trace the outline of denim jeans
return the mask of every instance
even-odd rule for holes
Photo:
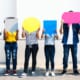
[[[12,56],[13,67],[13,70],[16,70],[17,60],[17,42],[5,42],[5,48],[6,60],[6,69],[9,70],[10,70],[10,62]]]
[[[45,53],[46,65],[46,70],[49,70],[49,62],[51,62],[51,70],[54,70],[54,62],[55,50],[55,46],[53,45],[45,45]]]
[[[36,65],[36,60],[38,49],[38,44],[36,44],[32,45],[28,46],[30,45],[26,45],[25,53],[25,57],[24,68],[24,72],[27,73],[28,69],[29,59],[32,52],[32,71],[35,71]]]
[[[73,45],[63,45],[63,51],[64,55],[63,60],[63,69],[66,69],[68,65],[68,59],[69,53],[69,49],[71,49],[72,58],[73,66],[73,70],[77,69],[77,44]]]

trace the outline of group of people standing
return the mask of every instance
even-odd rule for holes
[[[67,71],[68,63],[69,49],[71,49],[72,58],[73,64],[73,73],[75,74],[79,74],[77,67],[77,45],[79,41],[79,39],[78,35],[80,32],[80,24],[72,24],[68,25],[67,23],[64,23],[64,21],[61,21],[60,34],[63,34],[63,40],[62,38],[63,48],[63,69],[62,74],[66,73]],[[18,35],[19,31],[18,30],[13,33],[8,32],[5,28],[4,30],[4,33],[5,47],[6,64],[6,70],[5,75],[8,75],[12,73],[12,74],[16,75],[17,58],[17,45]],[[27,76],[28,70],[29,60],[31,53],[32,55],[32,75],[36,74],[35,73],[36,67],[36,59],[38,51],[39,48],[38,47],[39,32],[40,30],[39,28],[37,31],[30,33],[30,34],[23,29],[22,33],[22,37],[26,37],[26,43],[25,54],[24,69],[23,73],[20,75],[25,76]],[[55,38],[59,39],[58,38],[58,35],[56,34],[51,35],[53,36],[49,36],[45,34],[44,35],[44,30],[42,30],[42,33],[41,38],[44,37],[45,43],[44,41],[44,45],[45,61],[46,71],[45,75],[48,76],[49,76],[50,73],[53,76],[55,76],[54,68],[54,64],[55,50]],[[10,61],[12,55],[13,69],[11,72],[10,67]],[[50,70],[49,67],[49,61],[51,64],[51,71],[48,70]],[[5,24],[5,21],[4,22]]]

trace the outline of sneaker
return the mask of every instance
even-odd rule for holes
[[[51,75],[52,76],[53,76],[54,78],[55,74],[52,70]]]
[[[35,76],[35,71],[32,71],[32,75]]]
[[[61,74],[64,74],[68,71],[65,70],[63,70]]]
[[[79,74],[78,70],[74,70],[74,74],[78,75]]]
[[[13,70],[12,73],[15,77],[17,75],[16,70]]]
[[[48,70],[45,74],[45,76],[49,76],[49,72]]]
[[[10,70],[6,70],[5,74],[3,75],[8,76],[10,74]]]
[[[21,77],[26,77],[27,76],[27,72],[26,74],[25,72],[21,74]]]

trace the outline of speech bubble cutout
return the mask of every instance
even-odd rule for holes
[[[26,32],[31,33],[39,29],[40,27],[40,22],[37,18],[31,17],[30,18],[26,18],[23,22],[22,25],[25,31],[28,31]]]
[[[62,16],[62,21],[63,19],[64,23],[72,24],[73,23],[80,23],[80,12],[64,12]]]
[[[16,18],[12,19],[10,18],[9,20],[8,17],[5,21],[5,29],[10,32],[14,32],[18,30],[18,20]]]
[[[56,20],[44,20],[43,22],[44,30],[44,34],[47,34],[51,36],[52,34],[56,34],[57,22]]]

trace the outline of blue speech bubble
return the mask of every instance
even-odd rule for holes
[[[51,36],[52,34],[56,34],[57,22],[56,20],[44,20],[43,22],[44,30],[44,34],[47,34]]]

